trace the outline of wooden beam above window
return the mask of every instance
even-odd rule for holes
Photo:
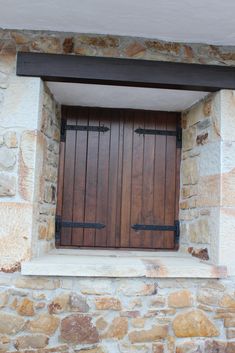
[[[46,81],[84,83],[108,85],[174,89],[213,92],[222,89],[235,89],[235,67],[209,65],[191,64],[134,59],[114,58],[83,56],[57,54],[29,53],[19,52],[17,56],[17,75],[21,76],[40,77]]]

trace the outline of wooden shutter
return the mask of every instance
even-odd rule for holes
[[[178,230],[179,172],[180,157],[179,114],[173,113],[133,110],[93,108],[63,107],[63,121],[58,188],[57,221],[57,244],[64,246],[114,248],[165,249],[172,249],[176,247]]]

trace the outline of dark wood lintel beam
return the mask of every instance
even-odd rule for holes
[[[19,52],[17,56],[17,75],[22,76],[40,77],[46,81],[83,83],[109,85],[175,89],[212,92],[222,89],[235,89],[235,67],[178,63],[170,62],[152,61],[136,59],[111,58],[69,55],[57,54],[29,53]]]

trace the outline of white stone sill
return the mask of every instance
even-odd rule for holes
[[[223,266],[215,266],[179,252],[148,252],[128,251],[106,250],[86,250],[56,249],[45,255],[31,260],[22,264],[21,275],[56,276],[83,277],[135,277],[158,278],[223,278],[227,277],[227,269]]]

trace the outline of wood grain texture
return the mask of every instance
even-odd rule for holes
[[[117,248],[154,249],[171,249],[175,248],[174,231],[135,230],[131,227],[135,224],[174,226],[174,222],[178,219],[180,151],[176,144],[176,135],[139,134],[134,131],[138,128],[176,132],[179,115],[175,113],[119,109],[66,107],[63,112],[64,117],[70,125],[104,126],[109,129],[104,132],[94,131],[66,130],[65,153],[61,155],[61,161],[60,173],[63,177],[63,183],[59,182],[64,193],[58,197],[58,215],[62,215],[62,221],[101,223],[106,227],[99,229],[77,228],[62,228],[61,245],[83,247]]]

